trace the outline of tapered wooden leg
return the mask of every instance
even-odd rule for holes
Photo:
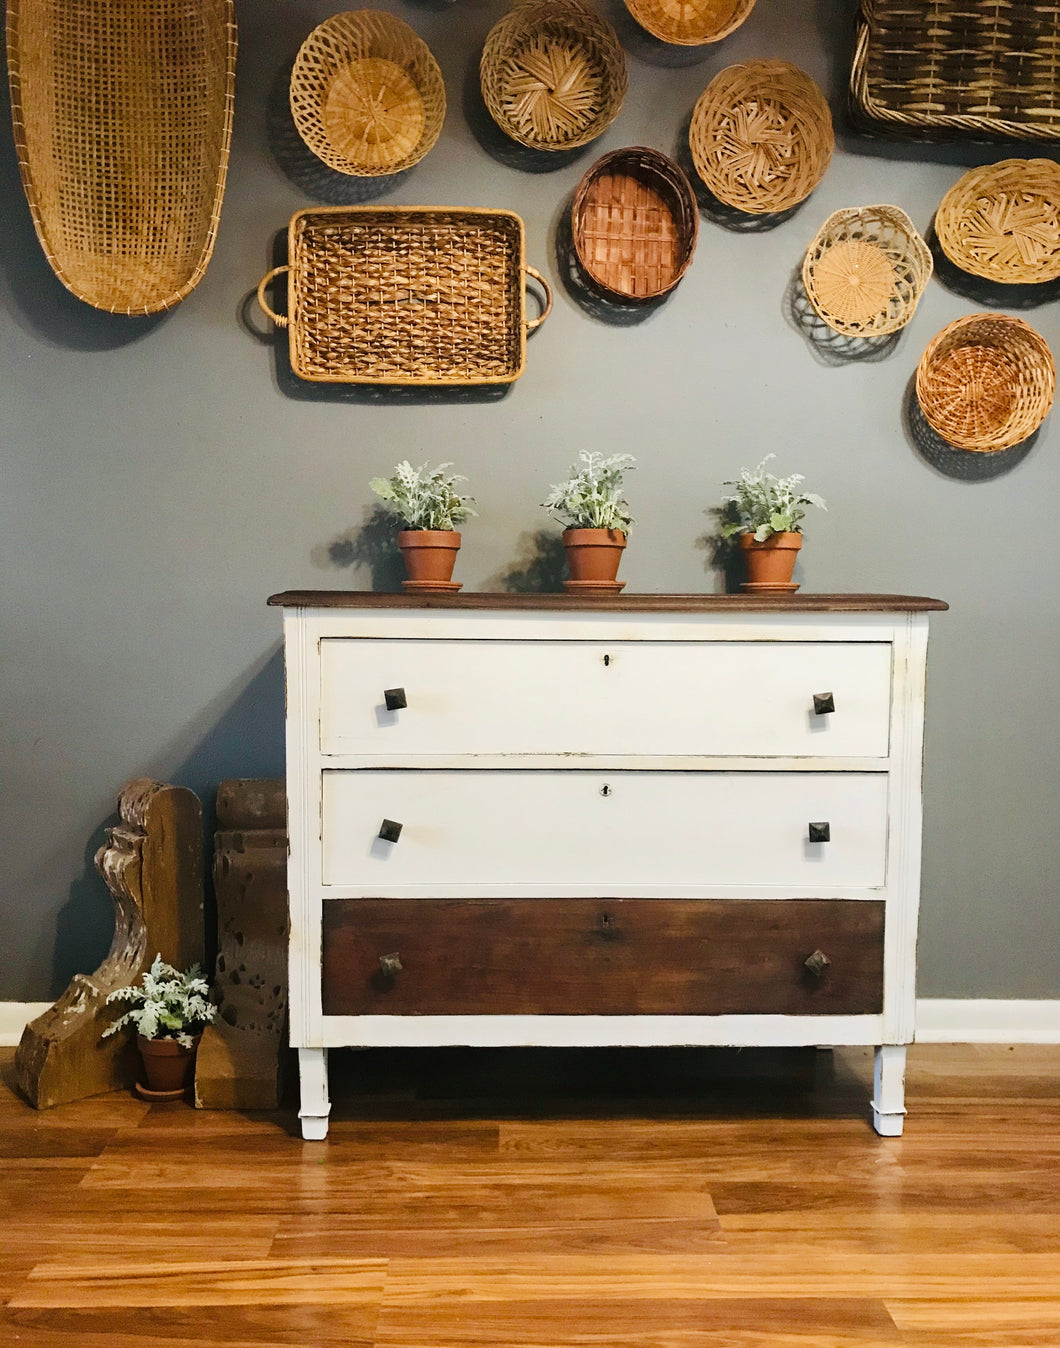
[[[904,1103],[905,1087],[906,1045],[885,1045],[875,1048],[874,1093],[872,1104],[874,1129],[882,1136],[898,1136],[902,1134],[906,1111]]]
[[[315,1048],[298,1048],[301,1103],[299,1114],[302,1127],[302,1135],[305,1140],[322,1140],[327,1137],[330,1107],[327,1072],[327,1050]]]

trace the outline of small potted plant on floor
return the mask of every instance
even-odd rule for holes
[[[402,587],[412,591],[457,591],[461,584],[451,579],[461,536],[455,526],[477,513],[472,507],[475,498],[458,493],[454,485],[467,479],[447,472],[453,465],[447,462],[432,468],[426,463],[414,469],[407,460],[398,464],[391,478],[373,478],[369,485],[388,509],[402,521],[404,526],[398,535],[398,544],[404,557],[408,576]]]
[[[543,504],[552,516],[568,526],[562,535],[571,578],[563,583],[568,592],[619,592],[625,583],[616,580],[617,570],[633,519],[623,493],[623,476],[636,462],[630,454],[618,454],[607,457],[597,453],[582,451],[579,456],[583,466],[572,465],[568,479],[552,486]]]
[[[781,479],[766,470],[764,465],[776,456],[770,453],[752,470],[743,470],[737,480],[724,482],[737,490],[723,499],[721,534],[727,539],[737,535],[747,566],[748,578],[740,588],[751,593],[784,593],[797,591],[799,585],[791,580],[797,553],[802,544],[801,522],[807,505],[827,509],[824,501],[819,495],[801,490],[804,479],[799,473]]]
[[[103,1038],[116,1033],[128,1025],[135,1028],[146,1079],[146,1088],[138,1084],[137,1091],[147,1099],[176,1099],[182,1095],[190,1078],[198,1043],[205,1025],[215,1019],[216,1009],[209,999],[209,989],[198,964],[182,973],[157,956],[149,969],[141,975],[141,984],[116,989],[107,997],[107,1004],[129,1002],[131,1007],[104,1032]]]

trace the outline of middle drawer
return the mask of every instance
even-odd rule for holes
[[[877,888],[885,882],[888,784],[885,773],[847,773],[537,770],[359,770],[325,770],[322,775],[322,880],[325,885],[350,888],[364,894],[498,894],[506,892],[619,894],[633,892],[693,893],[715,886],[782,886],[810,894],[824,887]],[[384,820],[402,827],[395,842],[378,836]]]

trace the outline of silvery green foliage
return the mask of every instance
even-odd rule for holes
[[[468,480],[463,476],[446,473],[453,464],[446,462],[433,469],[426,463],[414,469],[407,460],[398,464],[392,478],[373,478],[369,484],[372,491],[382,498],[388,508],[400,517],[408,529],[452,531],[467,518],[478,513],[471,507],[475,498],[458,494],[454,484]]]
[[[192,1035],[199,1033],[204,1025],[216,1017],[216,1009],[208,999],[209,989],[198,964],[183,973],[164,962],[159,954],[142,977],[142,985],[119,988],[108,994],[107,1003],[129,1002],[134,1005],[103,1033],[104,1038],[131,1024],[141,1036],[148,1039],[171,1038],[189,1049],[193,1044]]]
[[[757,541],[765,541],[774,533],[801,532],[800,522],[805,516],[804,505],[827,509],[824,501],[818,494],[800,491],[800,484],[805,480],[799,473],[781,479],[765,470],[764,465],[776,456],[770,453],[752,470],[743,470],[737,480],[723,483],[737,488],[735,493],[723,498],[726,521],[722,526],[722,536],[728,538],[735,534],[752,532]]]
[[[635,465],[634,456],[619,453],[608,457],[596,453],[581,451],[579,456],[585,467],[572,464],[568,480],[552,486],[543,504],[551,514],[569,527],[615,529],[627,535],[634,521],[622,491],[623,474]]]

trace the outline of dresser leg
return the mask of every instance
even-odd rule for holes
[[[299,1114],[301,1121],[302,1135],[305,1140],[322,1140],[327,1137],[330,1106],[328,1093],[327,1050],[320,1048],[298,1048],[298,1055],[301,1099]]]
[[[901,1136],[906,1112],[904,1103],[905,1083],[906,1047],[902,1045],[883,1045],[875,1048],[874,1089],[872,1104],[874,1129],[882,1136]]]

